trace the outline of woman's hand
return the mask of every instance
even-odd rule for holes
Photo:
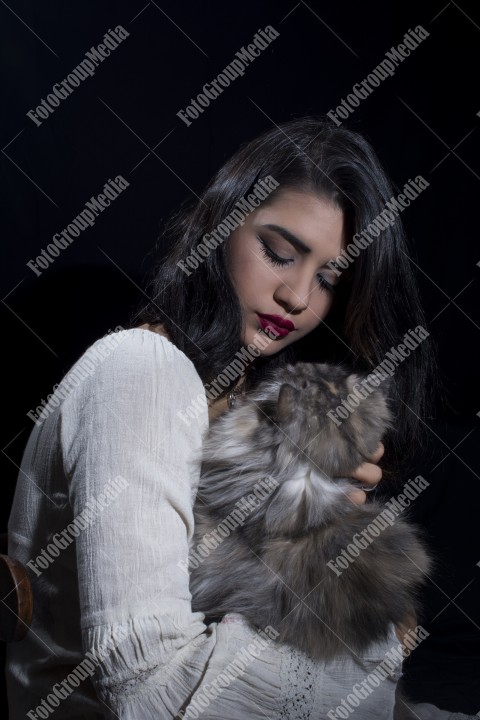
[[[375,453],[370,458],[371,462],[367,462],[360,465],[352,474],[352,478],[359,480],[362,484],[374,487],[382,478],[382,471],[376,463],[380,460],[384,453],[384,447],[383,443],[380,443],[379,447]],[[357,504],[364,504],[366,501],[366,493],[360,489],[353,489],[347,493],[347,497],[353,502]]]
[[[408,636],[408,631],[415,633],[417,625],[417,619],[416,614],[412,613],[404,618],[402,622],[398,623],[395,627],[396,636],[402,646],[402,653],[404,657],[408,657],[410,650],[404,641],[407,636],[410,641],[412,638]]]

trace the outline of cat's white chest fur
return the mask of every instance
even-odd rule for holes
[[[288,466],[284,469],[281,487],[277,492],[277,496],[267,512],[270,521],[277,525],[282,514],[287,523],[294,525],[297,519],[301,518],[309,526],[317,526],[325,520],[325,516],[333,506],[337,505],[340,498],[344,499],[345,488],[348,487],[348,482],[345,478],[333,481],[325,474],[305,462],[296,467],[292,462],[292,475],[288,476]],[[288,519],[284,517],[287,511]]]
[[[302,464],[285,484],[285,490],[293,499],[300,497],[303,493],[307,496],[317,496],[321,497],[323,502],[335,501],[339,496],[345,494],[341,487],[347,485],[346,480],[339,484],[334,483],[329,477],[320,471],[306,464]]]

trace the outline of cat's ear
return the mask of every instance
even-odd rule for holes
[[[388,398],[393,389],[393,378],[376,369],[368,373],[360,374],[351,374],[348,379],[348,383],[352,388],[356,385],[364,388],[369,395],[375,393],[382,394],[386,400]]]
[[[388,429],[393,427],[393,415],[389,405],[390,396],[394,380],[385,373],[376,369],[370,373],[365,375],[351,387],[356,398],[356,411],[351,415],[350,426],[355,445],[363,457],[367,458],[375,451],[381,438]]]
[[[280,388],[277,402],[276,413],[276,417],[277,421],[286,421],[292,419],[296,414],[298,407],[298,399],[299,394],[298,390],[288,383],[284,383]]]

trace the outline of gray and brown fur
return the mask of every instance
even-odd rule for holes
[[[255,627],[273,626],[280,634],[276,640],[287,643],[316,658],[327,660],[346,652],[362,653],[372,644],[387,639],[390,623],[398,623],[415,611],[416,595],[429,568],[429,559],[414,529],[403,519],[399,518],[370,543],[339,577],[328,565],[385,508],[379,501],[357,506],[344,493],[352,487],[350,474],[373,454],[392,420],[383,384],[361,402],[354,412],[338,426],[327,416],[362,378],[339,366],[301,362],[276,369],[254,389],[237,400],[236,406],[212,422],[203,445],[201,476],[195,506],[195,530],[191,545],[196,548],[206,533],[211,533],[262,478],[269,477],[278,482],[276,489],[247,516],[242,526],[231,532],[189,575],[193,609],[215,619],[229,612],[241,613]]]

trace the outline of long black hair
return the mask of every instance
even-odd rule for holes
[[[177,264],[193,252],[206,233],[211,233],[234,209],[237,202],[251,193],[257,181],[271,175],[279,185],[262,203],[272,202],[279,192],[289,189],[311,192],[331,201],[343,210],[347,229],[347,243],[379,216],[396,191],[369,142],[357,132],[335,125],[324,117],[308,116],[286,122],[270,129],[257,138],[244,144],[215,174],[198,200],[187,200],[165,223],[160,240],[169,249],[153,267],[146,293],[151,300],[131,317],[131,326],[143,323],[163,323],[173,343],[191,359],[204,384],[209,383],[226,368],[241,348],[242,310],[226,267],[228,240],[220,243],[189,276]],[[255,384],[271,369],[286,363],[300,361],[339,362],[357,371],[369,371],[382,362],[390,348],[401,343],[406,332],[426,323],[410,258],[410,253],[401,220],[398,216],[396,221],[384,229],[378,238],[361,251],[345,273],[331,311],[318,327],[307,336],[271,356],[257,358],[247,375],[247,388]],[[385,441],[385,472],[393,478],[396,468],[415,445],[425,437],[422,420],[432,407],[428,402],[436,385],[436,361],[431,337],[426,339],[396,368],[391,390],[391,405],[396,417],[396,426]]]

